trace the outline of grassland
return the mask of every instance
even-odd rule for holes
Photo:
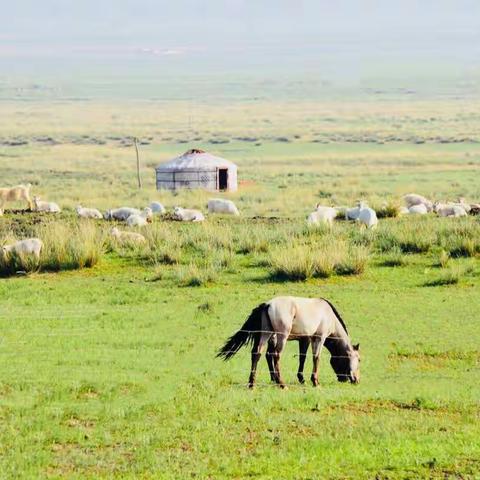
[[[35,274],[0,279],[1,376],[0,381],[0,475],[5,478],[299,478],[363,479],[479,478],[479,341],[478,322],[480,277],[478,219],[403,218],[382,220],[376,233],[364,232],[341,221],[331,231],[305,229],[304,218],[317,202],[349,204],[361,197],[377,205],[413,190],[442,200],[462,196],[478,202],[480,157],[478,103],[449,99],[422,101],[397,99],[356,102],[240,102],[224,105],[176,103],[21,102],[2,103],[0,160],[2,184],[32,181],[34,191],[66,208],[57,218],[6,215],[0,219],[1,239],[28,233],[82,230],[70,209],[77,203],[104,209],[125,204],[142,206],[156,198],[169,207],[179,204],[204,208],[208,194],[202,192],[156,193],[153,166],[197,145],[239,163],[240,191],[230,195],[242,212],[241,219],[208,218],[204,225],[186,225],[158,220],[144,231],[149,243],[140,249],[119,248],[106,240],[108,227],[101,221],[91,223],[101,244],[98,263],[88,268],[52,272],[47,263]],[[246,350],[227,365],[213,358],[217,349],[258,303],[279,294],[328,297],[337,305],[362,353],[362,382],[357,386],[338,384],[323,354],[320,389],[295,384],[296,344],[288,345],[283,361],[288,392],[270,386],[265,363],[261,365],[257,390],[245,389],[250,361]],[[319,259],[343,253],[345,260],[352,249],[367,262],[357,271],[334,268],[329,275],[319,274]],[[135,189],[135,158],[130,139],[134,135],[141,139],[143,190]],[[292,264],[309,275],[277,275]]]

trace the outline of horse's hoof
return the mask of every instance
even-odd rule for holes
[[[297,377],[300,384],[304,384],[305,382],[304,376],[300,374],[298,374]]]
[[[253,383],[249,383],[248,386],[248,387],[251,391],[254,387],[254,384]]]
[[[282,390],[288,390],[288,386],[284,384],[281,384],[279,385]]]

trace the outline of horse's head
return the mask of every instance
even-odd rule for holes
[[[348,349],[345,355],[339,356],[333,355],[330,359],[330,363],[336,374],[339,382],[346,382],[348,379],[352,383],[358,384],[360,380],[360,361],[359,344],[357,344]]]

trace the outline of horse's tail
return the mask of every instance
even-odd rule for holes
[[[225,344],[219,351],[216,356],[221,357],[226,361],[233,357],[238,352],[240,348],[252,342],[255,337],[261,335],[262,325],[262,315],[265,311],[268,320],[268,304],[263,303],[253,309],[251,313],[241,328],[233,335],[229,338]]]

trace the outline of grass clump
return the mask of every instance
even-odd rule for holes
[[[432,280],[425,283],[425,286],[429,286],[431,287],[438,286],[453,285],[458,284],[461,279],[465,276],[470,274],[474,271],[474,267],[473,263],[468,265],[455,265],[446,270],[437,278]]]
[[[397,218],[400,214],[400,206],[397,202],[389,201],[382,205],[378,208],[374,208],[376,212],[378,219],[389,218]]]
[[[305,280],[312,277],[316,271],[316,267],[312,250],[308,246],[303,245],[285,249],[278,249],[270,255],[269,264],[270,264],[272,277],[280,279],[299,281]]]
[[[347,254],[343,260],[338,263],[335,267],[335,272],[339,275],[359,275],[363,273],[366,269],[368,265],[369,259],[369,252],[368,248],[360,246],[350,246],[348,250]]]
[[[210,283],[214,283],[218,277],[218,271],[212,265],[207,262],[202,267],[194,263],[189,264],[188,266],[184,266],[179,269],[176,274],[176,278],[179,286],[188,287],[195,287],[204,286]]]
[[[333,242],[328,241],[317,245],[297,245],[293,247],[274,251],[269,258],[269,265],[271,269],[271,277],[279,279],[297,281],[302,281],[314,277],[327,278],[333,275],[357,275],[363,273],[368,265],[369,255],[368,249],[362,246],[349,245],[344,241]]]
[[[76,225],[68,225],[61,223],[53,223],[46,225],[39,230],[38,235],[42,240],[45,245],[41,255],[40,266],[42,270],[54,271],[87,268],[92,267],[98,263],[103,255],[106,235],[104,231],[97,228],[93,223],[82,222]]]
[[[440,268],[445,268],[447,267],[449,263],[451,258],[450,253],[442,249],[439,255],[438,260],[438,266],[442,267]]]
[[[400,248],[396,246],[396,247],[392,248],[391,252],[385,256],[384,260],[381,264],[382,266],[391,267],[404,266],[408,263],[407,258]]]
[[[0,255],[0,275],[11,275],[20,271],[30,272],[39,271],[56,271],[77,269],[93,267],[99,262],[104,252],[105,240],[105,232],[91,223],[84,222],[72,225],[67,223],[51,222],[37,227],[31,235],[42,240],[43,246],[39,260],[35,259],[33,255],[20,254],[13,252],[7,255]],[[13,243],[15,239],[10,234],[8,242],[4,240],[3,243]]]

